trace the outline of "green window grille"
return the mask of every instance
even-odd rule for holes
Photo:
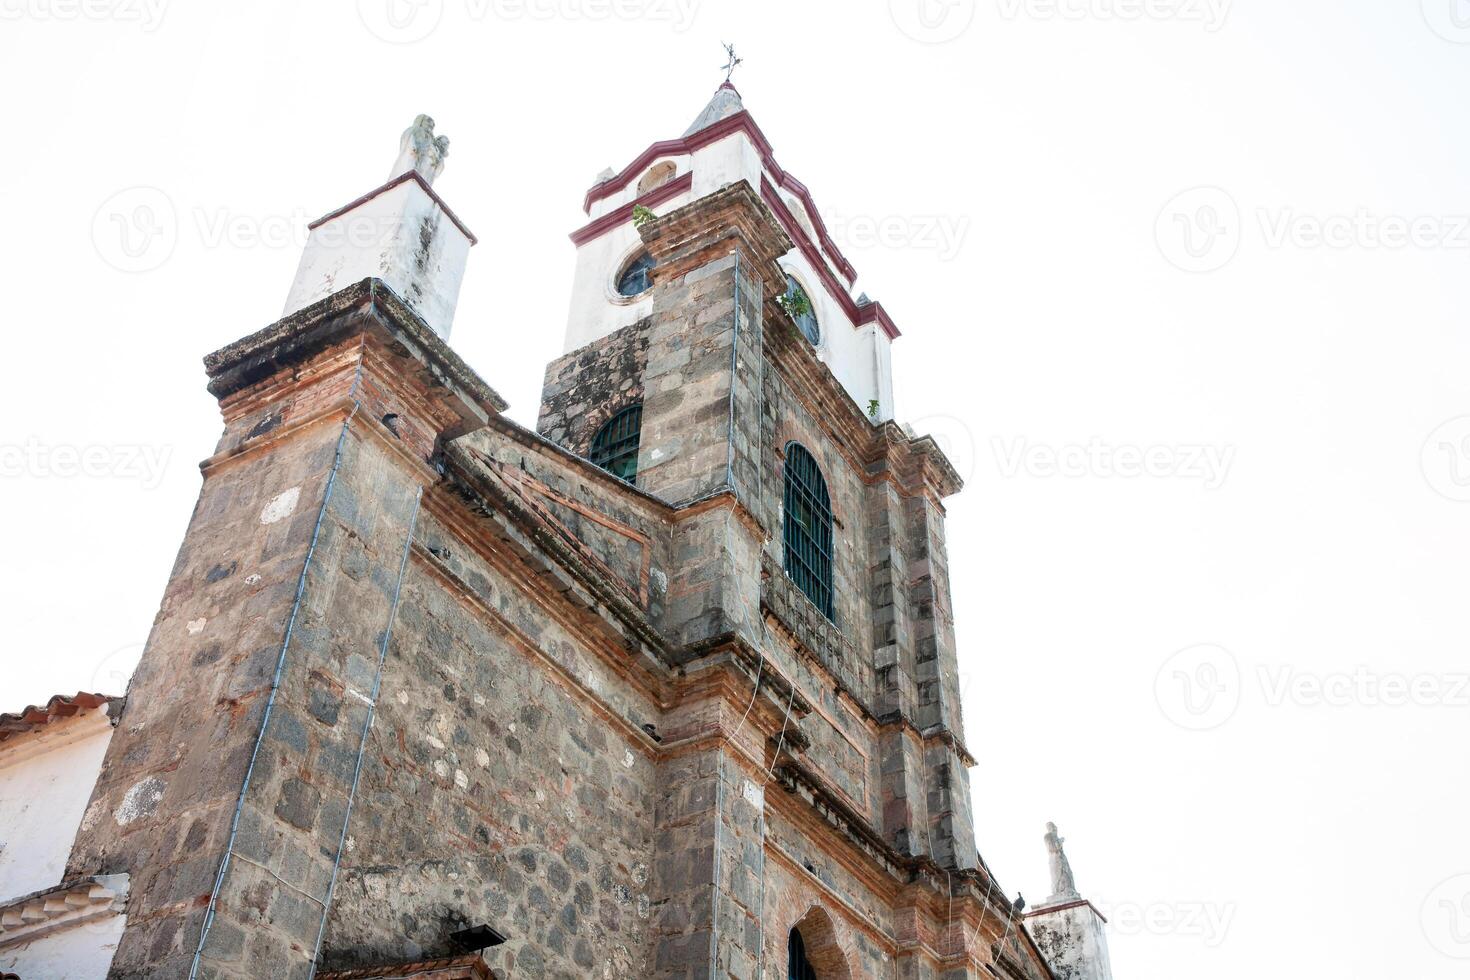
[[[826,482],[810,453],[794,441],[787,446],[785,460],[783,533],[786,574],[829,619],[833,618],[832,591],[832,561],[833,519]]]
[[[637,463],[641,424],[641,403],[622,409],[599,428],[593,440],[590,457],[593,463],[630,483],[636,483]]]
[[[815,969],[807,958],[803,940],[800,933],[797,929],[792,929],[789,935],[788,946],[788,974],[789,980],[816,980]]]

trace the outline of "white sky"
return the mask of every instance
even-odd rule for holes
[[[0,711],[80,688],[116,690],[148,631],[220,426],[199,357],[276,319],[297,263],[299,226],[382,182],[413,114],[429,111],[454,143],[439,191],[479,236],[455,325],[454,345],[532,424],[544,365],[560,351],[581,197],[597,172],[683,130],[718,84],[724,38],[748,60],[735,79],[783,165],[808,184],[862,278],[905,330],[894,349],[899,418],[946,438],[970,486],[951,503],[949,531],[981,849],[1011,891],[1045,897],[1044,821],[1060,823],[1082,891],[1114,914],[1112,953],[1118,980],[1292,976],[1421,980],[1466,976],[1470,942],[1467,728],[1466,588],[1470,478],[1466,329],[1470,194],[1464,102],[1470,83],[1469,4],[1461,1],[1148,0],[1070,0],[898,0],[847,4],[618,0],[644,16],[591,19],[576,0],[528,0],[541,17],[486,0],[429,0],[405,31],[438,25],[416,44],[386,44],[367,29],[356,5],[103,0],[80,17],[66,0],[0,0],[0,201],[7,343],[0,459],[8,536],[0,567],[10,644],[0,668]],[[178,218],[175,248],[146,252],[130,274],[110,212],[160,200]],[[1421,678],[1417,706],[1384,691],[1336,690],[1357,671],[1372,679]],[[1151,475],[1117,476],[1106,453],[1159,447]],[[106,475],[68,475],[59,448],[90,449]],[[1413,245],[1383,247],[1398,221],[1423,217]],[[1210,489],[1193,459],[1207,450],[1221,466]],[[159,476],[133,458],[139,449],[167,457]],[[366,19],[385,31],[383,0],[364,0]],[[1330,703],[1280,681],[1328,684]],[[1060,454],[1071,476],[1049,472],[1046,454]]]

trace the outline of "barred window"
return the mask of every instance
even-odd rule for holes
[[[619,274],[616,285],[617,292],[624,297],[634,297],[646,292],[651,286],[651,271],[655,263],[650,254],[646,251],[640,253],[628,262]]]
[[[793,928],[789,934],[788,945],[788,980],[816,980],[816,973],[806,954],[804,941],[798,929]]]
[[[821,333],[819,324],[813,309],[813,304],[808,294],[794,276],[788,273],[786,277],[787,283],[786,298],[798,304],[802,311],[794,316],[795,322],[807,340],[814,346],[820,345]]]
[[[786,574],[829,619],[833,618],[832,589],[832,560],[833,519],[826,482],[810,453],[798,443],[793,442],[787,445],[785,457],[783,535]]]
[[[594,437],[589,457],[593,463],[630,483],[636,483],[637,463],[641,425],[641,403],[622,409],[601,426]]]

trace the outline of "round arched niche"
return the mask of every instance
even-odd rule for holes
[[[636,193],[640,196],[666,183],[674,178],[677,169],[674,161],[662,161],[649,168],[644,174],[638,183]]]
[[[807,958],[814,969],[818,980],[853,980],[854,976],[846,954],[840,942],[836,926],[829,913],[819,905],[814,905],[790,928],[799,932],[803,941]]]

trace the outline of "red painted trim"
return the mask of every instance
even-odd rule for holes
[[[827,290],[837,301],[855,328],[876,321],[891,341],[902,334],[881,306],[875,301],[858,306],[818,254],[816,247],[792,214],[773,185],[763,175],[761,195],[793,242],[822,279]]]
[[[759,153],[764,167],[774,176],[778,186],[793,193],[801,200],[808,213],[823,251],[847,280],[849,288],[855,281],[858,273],[832,240],[809,191],[801,182],[781,168],[775,161],[770,143],[745,109],[685,138],[655,142],[617,175],[589,189],[584,199],[584,212],[589,213],[593,203],[623,189],[656,159],[663,156],[688,154],[738,131],[743,131],[751,138]]]
[[[891,340],[896,339],[901,336],[901,332],[881,304],[875,301],[871,301],[867,304],[857,307],[859,315],[858,324],[864,324],[875,321]]]
[[[478,241],[476,237],[453,212],[417,170],[409,170],[370,192],[308,224],[308,230],[314,230],[319,226],[354,209],[362,204],[410,179],[415,180],[420,186],[473,245]]]
[[[693,174],[690,170],[683,175],[661,185],[623,206],[613,210],[570,234],[571,240],[579,247],[612,229],[631,220],[632,211],[636,206],[653,207],[690,190],[693,182]]]

